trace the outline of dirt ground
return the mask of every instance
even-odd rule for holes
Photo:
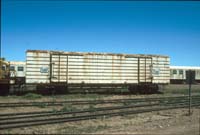
[[[109,133],[118,134],[157,134],[162,135],[160,134],[179,135],[199,135],[200,133],[200,124],[199,119],[200,113],[199,109],[193,109],[193,113],[191,116],[187,116],[188,110],[184,109],[180,109],[178,110],[174,110],[150,113],[143,114],[139,114],[137,118],[133,118],[128,121],[135,121],[140,118],[139,122],[129,124],[128,126],[121,126],[121,127],[117,129],[113,129],[105,131],[98,132],[96,133],[105,134]]]

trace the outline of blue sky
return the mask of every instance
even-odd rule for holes
[[[47,1],[47,0],[41,1],[37,0],[31,1],[3,0],[2,2],[1,33],[2,56],[8,60],[25,61],[25,51],[28,49],[51,50],[73,51],[86,52],[106,52],[117,53],[140,54],[161,54],[170,56],[171,60],[171,65],[200,66],[200,2],[189,2],[185,1],[179,2],[163,2],[159,1],[155,2],[141,2],[133,1],[125,2],[115,1],[105,2],[106,1],[91,2]]]

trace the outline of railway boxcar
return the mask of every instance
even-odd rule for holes
[[[38,89],[42,89],[46,88],[59,90],[60,89],[67,91],[70,87],[75,86],[81,88],[91,86],[123,86],[127,86],[130,91],[134,91],[143,89],[152,91],[153,87],[155,88],[159,85],[168,84],[170,81],[170,70],[169,68],[170,60],[168,56],[154,55],[145,55],[123,54],[99,53],[91,53],[69,52],[54,51],[32,50],[27,50],[26,55],[26,84],[36,84]]]
[[[186,83],[186,72],[187,70],[191,70],[195,71],[195,81],[198,83],[200,83],[200,67],[184,66],[170,66],[170,83],[173,84],[182,84]]]

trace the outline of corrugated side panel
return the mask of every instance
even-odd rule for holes
[[[55,78],[51,81],[58,82],[66,82],[68,79],[68,83],[121,83],[136,83],[138,82],[137,77],[138,63],[138,59],[136,58],[125,58],[124,56],[110,55],[91,55],[87,54],[89,55],[77,56],[69,55],[67,61],[67,56],[52,55],[52,59],[54,63],[53,68],[53,78]]]
[[[49,69],[50,61],[50,57],[49,53],[41,52],[27,52],[26,61],[26,83],[49,83],[49,76],[50,78]]]
[[[154,56],[152,60],[153,60],[152,74],[153,78],[153,83],[160,84],[166,84],[170,82],[170,69],[169,67],[170,61],[169,57],[156,57]]]
[[[169,58],[160,56],[156,57],[154,56],[153,58],[149,57],[144,58],[144,56],[139,58],[137,57],[126,57],[126,55],[96,54],[84,54],[62,53],[58,53],[52,52],[52,70],[51,75],[52,73],[51,80],[53,82],[62,82],[71,84],[72,83],[103,83],[101,84],[108,83],[133,83],[144,82],[163,83],[169,83],[170,74],[169,65]],[[27,60],[26,83],[49,83],[50,73],[50,52],[27,52]],[[151,79],[153,75],[153,80]]]

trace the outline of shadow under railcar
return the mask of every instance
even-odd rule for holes
[[[44,95],[54,95],[73,94],[104,94],[111,95],[113,94],[118,95],[122,95],[141,94],[157,94],[162,93],[158,91],[158,86],[156,85],[152,85],[148,84],[144,85],[145,84],[139,85],[117,85],[103,84],[105,85],[95,84],[91,85],[91,84],[75,84],[71,85],[61,84],[54,83],[56,84],[50,83],[52,84],[38,84],[32,85],[34,84],[11,85],[10,92],[10,94],[15,95],[23,95],[29,93],[34,93]]]

